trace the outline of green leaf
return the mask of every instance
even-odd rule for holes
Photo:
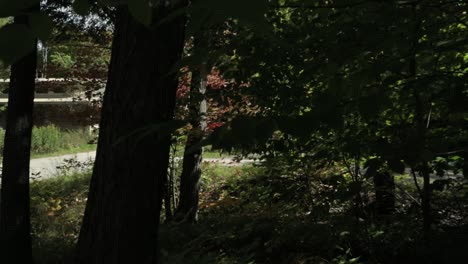
[[[47,40],[50,36],[52,32],[53,27],[53,23],[51,18],[45,14],[43,13],[34,13],[29,16],[29,26],[39,39],[43,40]]]
[[[129,11],[134,18],[139,22],[146,26],[150,26],[152,22],[152,11],[153,11],[149,4],[148,0],[130,0],[132,1],[128,1],[128,7]]]
[[[10,19],[8,18],[0,18],[0,28],[10,23]]]
[[[29,53],[34,50],[36,43],[36,39],[35,35],[32,30],[25,25],[17,24],[9,24],[0,29],[0,60],[6,64],[10,64],[25,56]]]
[[[466,45],[468,42],[468,38],[464,37],[460,37],[462,38],[458,38],[441,41],[437,43],[436,43],[435,47],[440,51],[452,49]]]
[[[91,4],[89,1],[90,0],[75,0],[72,6],[74,11],[79,15],[84,16],[85,16],[90,12]]]

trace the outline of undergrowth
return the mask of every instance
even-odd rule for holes
[[[33,253],[37,264],[45,263],[50,264],[66,263],[71,254],[79,232],[86,202],[90,176],[90,172],[82,173],[74,173],[64,172],[59,176],[31,182],[31,216],[33,247]]]
[[[160,230],[160,256],[163,263],[194,263],[198,264],[233,263],[334,263],[339,264],[358,263],[461,263],[459,259],[466,259],[468,244],[466,240],[468,229],[462,220],[450,225],[440,222],[435,223],[431,243],[422,242],[420,211],[403,192],[399,197],[398,208],[393,216],[388,216],[383,220],[376,219],[371,212],[359,217],[355,216],[349,198],[350,187],[345,178],[335,176],[336,171],[317,171],[314,180],[315,184],[309,183],[300,175],[282,174],[278,171],[251,165],[229,167],[204,163],[201,187],[199,221],[193,224],[162,223]],[[90,174],[65,173],[64,176],[33,182],[31,188],[35,263],[67,263],[77,238],[86,200]],[[441,210],[453,202],[451,189],[435,195],[434,210]],[[416,196],[414,188],[408,187],[410,181],[401,176],[398,181],[408,195]],[[462,207],[456,212],[444,212],[464,218]],[[465,206],[467,201],[458,201]]]

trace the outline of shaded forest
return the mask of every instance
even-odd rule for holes
[[[336,263],[464,263],[468,260],[468,62],[468,1],[458,0],[419,0],[397,1],[361,0],[254,0],[221,1],[209,0],[15,0],[0,0],[0,75],[2,92],[7,94],[6,123],[3,144],[0,209],[0,263]],[[80,117],[98,122],[96,158],[90,166],[73,161],[52,178],[35,180],[29,176],[35,111],[34,94],[38,92],[68,91],[82,94],[92,107]],[[72,85],[34,81],[40,78],[62,78]],[[68,119],[78,119],[78,115],[69,114]],[[79,166],[80,172],[68,170]]]

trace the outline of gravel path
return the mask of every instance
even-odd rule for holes
[[[92,162],[94,159],[96,154],[95,150],[91,152],[88,152],[72,154],[65,155],[52,157],[41,158],[35,159],[31,159],[30,164],[30,177],[34,179],[43,179],[51,177],[56,176],[61,169],[57,167],[62,167],[66,166],[68,160],[73,160],[73,162],[86,163]]]
[[[30,162],[30,177],[33,179],[44,179],[56,176],[60,174],[60,170],[67,166],[68,163],[70,165],[79,163],[84,164],[82,163],[92,164],[96,155],[96,151],[91,151],[93,152],[88,152],[72,154],[60,156],[32,159]],[[202,161],[209,163],[214,163],[226,166],[242,166],[242,165],[256,162],[252,159],[244,159],[240,161],[236,161],[232,158],[228,157],[223,158],[206,158]],[[176,158],[176,161],[180,161],[182,158]]]
[[[74,168],[80,164],[87,164],[88,167],[81,167],[84,168],[88,168],[92,165],[97,151],[90,151],[92,152],[87,152],[51,157],[31,159],[30,164],[30,175],[31,179],[44,179],[56,176],[62,174],[62,171],[68,167]],[[241,166],[246,164],[250,164],[258,162],[258,160],[252,159],[245,159],[238,161],[231,157],[222,157],[220,158],[207,158],[203,159],[203,162],[212,163],[227,166]],[[442,178],[464,178],[461,173],[454,175],[450,172]],[[439,176],[431,175],[431,180],[440,179]],[[177,157],[175,162],[181,162],[181,157]],[[410,174],[410,170],[406,169],[404,174]]]

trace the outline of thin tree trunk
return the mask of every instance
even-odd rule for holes
[[[206,119],[207,105],[205,96],[208,71],[207,73],[206,64],[202,63],[199,67],[192,70],[191,88],[190,95],[190,117],[192,128],[188,135],[184,152],[182,172],[181,176],[179,201],[174,218],[176,222],[193,222],[197,220],[199,197],[199,189],[201,173],[202,155],[203,151],[202,147],[198,146],[204,136],[206,128]],[[194,45],[200,45],[200,41],[196,37]]]
[[[426,242],[428,242],[430,237],[432,220],[431,207],[431,198],[430,179],[428,162],[423,157],[423,153],[426,147],[426,135],[427,129],[424,114],[424,103],[422,98],[420,89],[413,83],[413,94],[415,105],[415,121],[417,137],[417,149],[419,156],[419,161],[418,159],[419,167],[418,172],[423,178],[422,202],[423,232]],[[411,77],[416,81],[417,73],[417,53],[419,37],[420,21],[416,21],[416,26],[415,26],[412,38],[412,54],[409,66],[409,72]],[[416,9],[417,2],[412,5],[413,18],[417,19],[417,7]]]
[[[431,205],[431,197],[432,193],[431,191],[429,170],[428,166],[426,162],[425,161],[421,170],[421,173],[423,177],[423,198],[422,202],[423,218],[423,227],[424,233],[426,240],[428,240],[430,236],[432,220]]]
[[[172,174],[172,168],[171,170],[170,168],[171,172],[167,175],[166,179],[166,183],[164,185],[164,195],[163,199],[164,201],[165,217],[165,221],[169,221],[171,220],[173,215],[172,208],[172,203],[171,205],[172,197],[172,193],[170,192],[172,189],[170,177],[170,174]]]
[[[153,134],[143,137],[132,134],[135,130],[173,119],[176,92],[178,81],[171,68],[180,58],[183,48],[185,24],[185,18],[180,16],[160,25],[155,20],[155,26],[150,29],[137,22],[129,13],[127,7],[118,7],[111,61],[107,85],[104,97],[97,152],[86,210],[78,242],[75,262],[88,264],[117,263],[158,263],[158,233],[164,178],[167,173],[169,157],[170,137],[165,135],[160,138]],[[152,11],[159,20],[171,12],[171,8],[159,5]]]
[[[463,165],[463,174],[465,179],[468,179],[468,150],[465,150],[462,155],[463,155],[463,160],[464,158]]]
[[[11,73],[5,138],[4,142],[2,180],[0,222],[0,263],[32,263],[31,240],[29,178],[29,170],[33,106],[34,102],[35,76],[37,64],[37,39],[33,44],[32,50],[29,54],[13,64],[11,68]],[[14,18],[14,23],[28,25],[28,16],[19,16]]]
[[[174,196],[173,185],[173,181],[175,174],[175,166],[176,146],[177,142],[173,141],[171,144],[171,150],[169,168],[167,175],[164,179],[165,179],[164,186],[164,194],[163,201],[164,199],[165,219],[167,221],[171,221],[173,216],[173,211],[174,205],[173,200]]]
[[[381,216],[389,215],[393,213],[395,209],[395,189],[394,176],[387,172],[378,172],[373,176],[374,185],[376,196],[376,204],[375,202],[376,208],[376,213]]]
[[[428,242],[431,231],[432,218],[431,207],[431,197],[432,193],[430,188],[430,174],[428,162],[423,159],[422,155],[426,145],[426,128],[424,124],[423,107],[423,103],[419,92],[415,88],[414,95],[416,104],[415,115],[416,128],[418,137],[418,148],[420,157],[419,163],[420,163],[418,171],[419,175],[423,177],[422,200],[423,229],[423,232],[426,240]]]

